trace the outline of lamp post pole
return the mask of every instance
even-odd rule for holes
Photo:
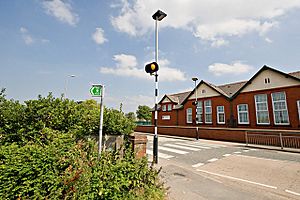
[[[195,85],[195,104],[196,108],[195,110],[196,118],[195,116],[196,131],[196,139],[199,140],[199,132],[197,124],[198,124],[198,106],[197,91],[197,87],[196,89],[197,85],[197,81],[198,79],[199,78],[195,77],[191,79],[194,81]]]
[[[67,77],[65,83],[65,99],[67,99],[67,92],[68,82],[69,78],[73,78],[77,76],[74,75],[67,75]]]
[[[157,164],[158,162],[158,129],[157,125],[158,111],[158,75],[157,70],[154,75],[155,77],[155,107],[154,126],[154,130],[153,149],[153,162]],[[161,21],[164,17],[168,16],[165,13],[159,10],[151,17],[155,20],[155,62],[158,63],[158,21]]]

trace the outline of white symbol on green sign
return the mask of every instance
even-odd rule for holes
[[[92,96],[94,96],[98,97],[102,95],[102,86],[100,85],[94,85],[90,88],[90,92]]]

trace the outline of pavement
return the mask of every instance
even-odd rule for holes
[[[159,160],[155,167],[162,168],[160,175],[165,184],[168,189],[168,197],[170,200],[201,199],[268,199],[273,200],[280,199],[300,199],[300,154],[296,152],[291,152],[279,151],[275,149],[268,149],[252,147],[247,147],[243,144],[239,143],[224,142],[208,140],[197,140],[190,138],[167,137],[159,136],[158,155]],[[148,161],[152,162],[153,146],[153,135],[147,135],[148,140],[147,147]]]

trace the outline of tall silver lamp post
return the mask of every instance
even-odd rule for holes
[[[158,109],[158,75],[157,70],[154,75],[155,75],[155,109],[154,128],[154,132],[153,151],[153,162],[157,164],[158,162],[158,138],[157,131],[158,133],[157,127]],[[167,14],[159,10],[153,14],[152,17],[155,21],[155,62],[158,63],[158,21],[160,21],[167,16]]]
[[[65,83],[65,97],[67,100],[67,90],[69,78],[73,78],[77,76],[74,75],[67,75]]]
[[[195,86],[195,104],[196,108],[195,112],[196,116],[195,118],[196,130],[196,139],[199,140],[199,132],[197,124],[198,124],[198,103],[197,94],[197,90],[196,86],[197,88],[197,83],[198,79],[197,77],[193,77],[192,80],[193,82],[194,80]]]

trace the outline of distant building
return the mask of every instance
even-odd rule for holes
[[[217,86],[202,80],[193,91],[168,95],[166,94],[159,103],[158,122],[158,126],[189,126],[210,127],[222,127],[227,128],[232,127],[252,129],[300,129],[300,71],[291,73],[285,73],[264,65],[250,80],[246,81]],[[196,123],[196,107],[195,103],[196,97],[196,92],[198,101],[197,106],[198,114]]]

